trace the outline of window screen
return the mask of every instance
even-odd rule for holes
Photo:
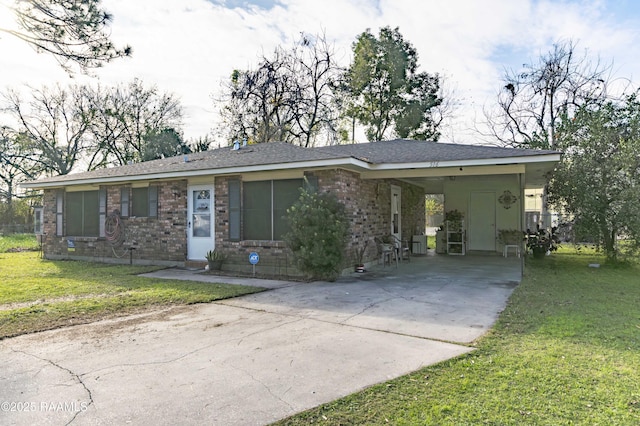
[[[244,239],[257,240],[271,240],[272,235],[271,230],[271,181],[260,181],[258,182],[248,182],[244,183],[243,200],[243,211]]]
[[[244,183],[242,200],[243,226],[243,239],[268,240],[280,240],[289,229],[285,211],[299,198],[299,191],[303,181],[299,179],[250,182]]]
[[[66,196],[66,218],[67,230],[66,234],[70,236],[99,236],[100,230],[100,216],[99,191],[82,191],[80,192],[69,192]]]
[[[132,188],[131,193],[131,216],[138,217],[148,217],[148,188]]]
[[[273,240],[281,240],[284,234],[288,232],[290,228],[288,223],[286,210],[298,200],[300,196],[300,188],[303,182],[299,179],[295,179],[291,180],[285,180],[273,181]]]
[[[158,189],[155,185],[150,187],[138,188],[132,188],[131,193],[131,216],[138,217],[157,217],[158,207]]]

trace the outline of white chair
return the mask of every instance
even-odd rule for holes
[[[394,248],[394,245],[390,243],[385,243],[381,238],[375,237],[374,240],[376,244],[378,250],[379,260],[382,260],[383,264],[383,267],[386,266],[387,261],[391,266],[391,258],[395,259],[397,268],[398,264],[398,257],[397,252]]]
[[[394,241],[394,245],[397,253],[397,256],[401,261],[406,260],[410,262],[411,253],[410,250],[409,245],[407,240],[401,240],[394,235],[390,235]]]
[[[511,249],[515,249],[515,253],[519,258],[521,255],[521,249],[520,245],[514,244],[505,244],[503,247],[503,257],[508,257],[509,250]]]

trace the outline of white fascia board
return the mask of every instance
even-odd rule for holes
[[[351,157],[344,158],[308,161],[302,162],[280,163],[273,164],[212,169],[190,170],[123,176],[92,178],[47,182],[40,183],[37,181],[22,183],[21,187],[32,189],[40,189],[59,188],[68,186],[85,185],[92,185],[96,186],[110,184],[157,180],[183,179],[193,177],[202,176],[229,175],[256,172],[260,172],[280,170],[324,168],[329,167],[341,167],[350,166],[355,168],[368,169],[370,165],[363,161]]]
[[[483,166],[460,166],[448,167],[426,168],[388,169],[363,172],[361,174],[362,179],[402,178],[438,177],[449,176],[472,176],[491,175],[514,174],[524,173],[527,167],[523,164],[508,164],[498,165],[492,164]]]
[[[546,154],[531,156],[511,157],[507,157],[480,159],[442,161],[437,161],[413,163],[393,163],[373,164],[368,167],[370,171],[379,170],[419,169],[436,168],[462,167],[496,165],[521,164],[539,163],[541,162],[560,161],[561,154]]]

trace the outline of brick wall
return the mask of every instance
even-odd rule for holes
[[[327,170],[313,173],[318,177],[320,191],[332,192],[345,204],[350,223],[351,234],[347,244],[347,251],[345,269],[356,262],[358,250],[363,249],[367,240],[363,263],[371,262],[377,259],[378,253],[374,238],[389,235],[391,227],[391,184],[401,187],[401,194],[402,234],[404,239],[409,239],[417,227],[424,230],[425,222],[425,214],[424,191],[420,188],[394,179],[362,180],[357,173],[344,170]]]
[[[229,209],[228,180],[233,179],[240,179],[240,176],[230,176],[215,178],[215,227],[216,249],[224,252],[226,259],[223,265],[223,270],[247,273],[252,272],[253,268],[249,262],[249,253],[256,252],[260,255],[260,260],[256,269],[257,273],[273,275],[298,276],[302,274],[293,266],[291,252],[282,241],[261,241],[257,240],[229,241]]]
[[[186,258],[187,249],[186,242],[186,226],[187,184],[185,180],[158,183],[158,218],[136,217],[122,218],[126,235],[122,244],[115,246],[104,238],[94,237],[56,236],[56,190],[46,190],[44,196],[44,231],[46,235],[44,246],[45,256],[49,258],[92,259],[108,262],[125,262],[160,264],[183,264]],[[106,186],[107,192],[107,215],[120,208],[121,189],[126,186],[114,186]],[[69,250],[67,240],[73,239],[75,248]]]
[[[114,247],[103,238],[92,237],[74,238],[75,248],[72,252],[67,249],[67,236],[55,237],[56,223],[56,190],[46,190],[44,196],[44,230],[47,235],[44,245],[45,255],[50,258],[63,258],[92,259],[110,262],[124,262],[163,264],[184,264],[187,256],[186,222],[187,218],[187,180],[158,183],[158,218],[123,218],[126,238],[122,246]],[[372,238],[390,234],[390,196],[392,184],[402,187],[402,230],[404,238],[410,238],[416,228],[424,229],[425,216],[423,191],[419,188],[393,179],[377,180],[362,180],[357,173],[340,169],[316,171],[309,173],[317,177],[320,191],[333,193],[345,204],[351,231],[347,244],[345,268],[349,268],[356,262],[357,252],[368,241],[363,262],[374,262],[377,258],[377,248]],[[256,251],[260,254],[259,272],[280,275],[300,275],[293,265],[291,251],[280,241],[229,241],[228,180],[235,177],[219,177],[215,179],[215,230],[216,248],[223,250],[227,257],[222,269],[235,271],[250,272],[252,268],[248,261],[249,253]],[[107,186],[107,214],[120,209],[120,197],[122,186]],[[411,197],[412,192],[418,197]]]
[[[373,239],[390,233],[391,223],[391,184],[402,187],[402,213],[403,235],[410,238],[416,227],[424,229],[425,221],[424,191],[420,188],[393,179],[383,180],[362,180],[357,173],[345,170],[330,170],[316,171],[309,174],[318,178],[319,191],[335,194],[339,200],[345,204],[351,232],[347,244],[344,268],[351,268],[356,261],[358,249],[362,248],[368,240],[363,260],[366,264],[377,260],[377,248]],[[229,178],[216,178],[215,190],[216,238],[216,247],[223,250],[227,257],[222,269],[246,272],[250,272],[252,268],[248,261],[249,254],[253,251],[259,252],[260,258],[258,269],[261,273],[280,275],[300,275],[293,265],[291,251],[280,241],[229,241],[228,184]],[[421,194],[417,199],[413,194]]]

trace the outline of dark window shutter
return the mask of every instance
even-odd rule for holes
[[[107,192],[106,188],[101,188],[99,191],[99,237],[105,237],[105,224],[107,212]]]
[[[56,193],[56,236],[63,236],[64,234],[63,223],[64,225],[64,216],[63,212],[64,212],[63,208],[64,204],[64,191],[59,189]]]
[[[233,241],[239,241],[241,237],[241,188],[240,181],[236,179],[228,180],[229,212],[229,239]]]

